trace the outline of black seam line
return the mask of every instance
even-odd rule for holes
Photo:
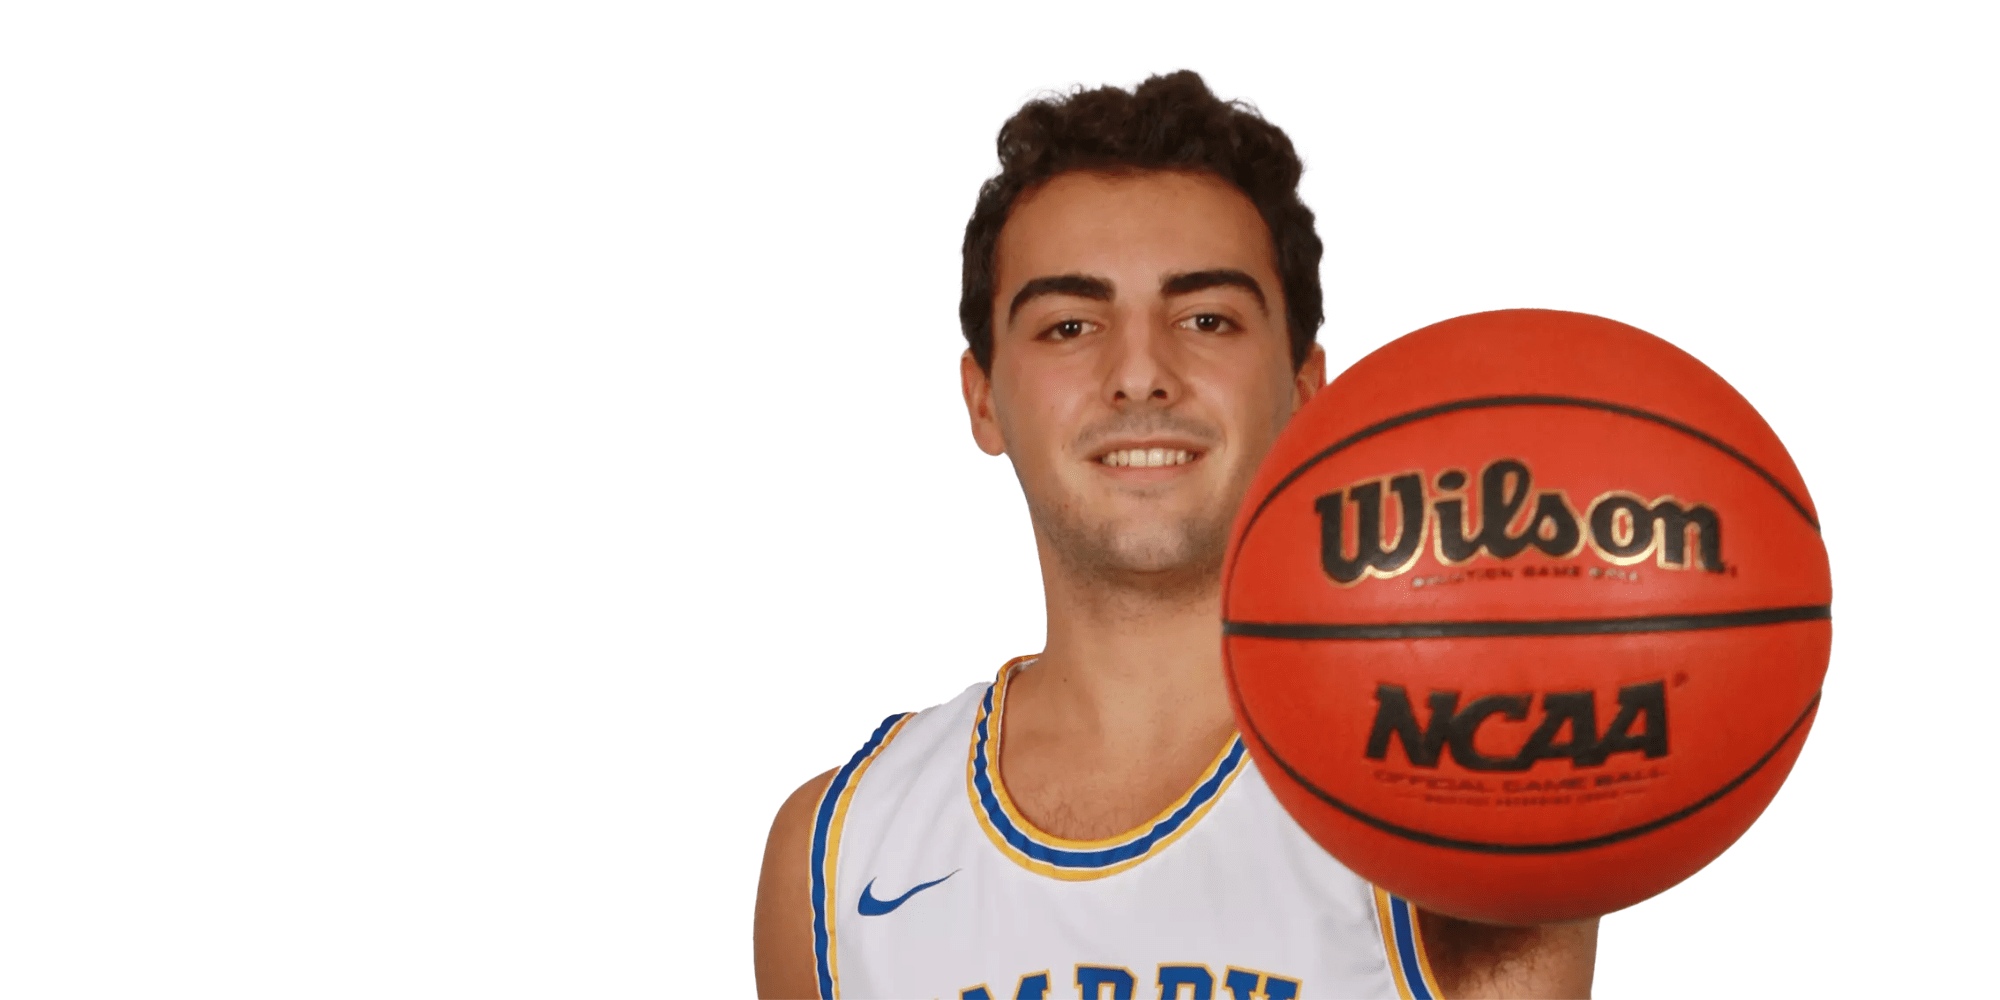
[[[1239,538],[1246,538],[1268,505],[1293,482],[1325,459],[1363,440],[1414,422],[1457,411],[1535,405],[1565,406],[1606,411],[1653,422],[1691,436],[1729,455],[1758,475],[1771,486],[1819,533],[1820,525],[1816,518],[1788,488],[1760,465],[1728,444],[1698,429],[1668,417],[1625,405],[1576,397],[1526,394],[1469,398],[1423,408],[1389,418],[1355,432],[1321,450],[1282,478],[1262,499],[1246,523]],[[1227,580],[1223,592],[1228,593]]]
[[[1460,410],[1540,405],[1567,406],[1612,412],[1660,424],[1693,437],[1727,454],[1757,474],[1782,495],[1817,532],[1821,528],[1815,517],[1787,487],[1754,461],[1730,445],[1692,426],[1662,415],[1621,404],[1576,397],[1528,394],[1470,398],[1420,409],[1385,420],[1355,433],[1316,454],[1275,486],[1259,509],[1293,480],[1327,457],[1360,441],[1405,424]]]
[[[1556,843],[1526,844],[1489,843],[1444,837],[1401,826],[1363,812],[1335,798],[1313,784],[1276,753],[1253,724],[1247,727],[1270,756],[1296,783],[1319,799],[1355,819],[1384,832],[1426,845],[1479,853],[1514,855],[1541,855],[1567,853],[1605,846],[1644,835],[1685,819],[1718,801],[1757,773],[1786,745],[1813,714],[1822,697],[1817,690],[1810,702],[1775,745],[1745,771],[1713,793],[1678,811],[1643,824],[1591,838]]]
[[[1238,544],[1247,538],[1272,501],[1296,480],[1321,462],[1365,440],[1401,426],[1462,410],[1493,410],[1502,406],[1572,406],[1630,416],[1676,430],[1727,454],[1763,478],[1817,533],[1821,522],[1774,476],[1748,457],[1717,438],[1672,418],[1623,404],[1566,396],[1477,396],[1468,400],[1440,403],[1371,424],[1327,446],[1286,474],[1258,503],[1236,538]],[[1222,592],[1227,595],[1236,577],[1236,562],[1230,559],[1230,572],[1222,584]]]
[[[1370,624],[1286,623],[1224,621],[1224,634],[1233,636],[1303,640],[1371,640],[1621,634],[1723,629],[1830,619],[1830,604],[1699,615],[1665,615],[1619,618],[1527,621],[1446,621]]]

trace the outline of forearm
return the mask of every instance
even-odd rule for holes
[[[1505,927],[1468,922],[1419,910],[1419,923],[1429,964],[1446,998],[1588,998],[1593,976],[1598,927],[1598,919],[1528,927]]]

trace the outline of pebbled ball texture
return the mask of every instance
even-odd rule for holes
[[[1510,310],[1459,317],[1402,337],[1353,365],[1297,414],[1259,471],[1237,519],[1224,575],[1225,665],[1239,728],[1273,792],[1315,841],[1362,876],[1435,912],[1494,923],[1528,924],[1599,916],[1662,892],[1712,861],[1756,820],[1789,772],[1814,718],[1831,642],[1829,568],[1810,495],[1784,447],[1751,405],[1714,372],[1665,341],[1612,320],[1565,311]]]

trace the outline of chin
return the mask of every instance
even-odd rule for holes
[[[1075,515],[1088,505],[1079,503],[1040,508],[1031,503],[1031,516],[1060,559],[1084,576],[1120,586],[1182,590],[1218,585],[1233,511],[1199,510],[1174,515],[1158,509],[1125,511],[1089,520]]]
[[[1128,575],[1169,577],[1212,576],[1220,572],[1226,541],[1226,525],[1216,526],[1185,524],[1169,530],[1120,533],[1104,539],[1105,568]]]

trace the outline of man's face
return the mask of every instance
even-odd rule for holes
[[[1042,541],[1068,566],[1090,578],[1127,587],[1194,592],[1215,586],[1233,515],[1252,474],[1290,416],[1324,381],[1324,355],[1317,349],[1297,373],[1290,364],[1284,302],[1268,230],[1251,201],[1231,184],[1205,174],[1150,172],[1107,174],[1077,172],[1060,175],[1016,201],[995,253],[994,349],[990,376],[966,355],[961,373],[976,440],[987,453],[1011,457]]]

